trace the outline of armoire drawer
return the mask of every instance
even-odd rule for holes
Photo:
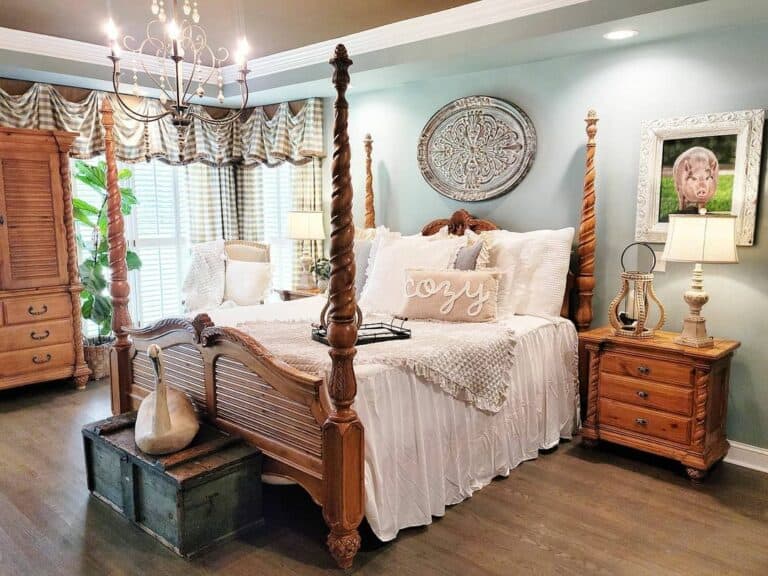
[[[672,415],[667,413],[638,407],[608,399],[601,398],[599,403],[600,421],[601,425],[610,426],[623,430],[630,431],[682,444],[688,444],[690,437],[691,423],[690,419]]]
[[[38,348],[9,352],[0,354],[0,377],[7,377],[39,371],[44,371],[63,366],[70,365],[74,362],[74,348],[72,344],[59,344],[61,345],[43,346]]]
[[[693,370],[692,366],[677,362],[628,354],[603,353],[600,366],[601,371],[622,376],[631,377],[663,383],[685,386],[692,386],[692,378]]]
[[[28,298],[8,299],[5,303],[5,318],[8,325],[22,324],[54,319],[71,317],[71,300],[69,294],[63,293],[44,296],[36,296]]]
[[[601,396],[626,403],[686,416],[690,416],[692,412],[693,398],[693,389],[684,387],[656,383],[652,381],[620,376],[605,372],[600,377],[600,392]]]
[[[72,342],[72,322],[70,318],[65,319],[19,325],[0,327],[0,353],[65,343]]]

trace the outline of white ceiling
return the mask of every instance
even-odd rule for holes
[[[340,41],[346,44],[355,63],[352,70],[352,91],[376,90],[420,79],[487,69],[588,51],[610,49],[723,27],[768,20],[768,0],[482,0],[473,3],[256,59],[249,62],[250,103],[255,105],[315,96],[329,96],[333,94],[327,61],[335,44]],[[111,69],[103,46],[0,28],[0,76],[109,90]],[[610,42],[602,38],[603,33],[618,28],[632,28],[641,32],[637,37],[621,42]],[[232,82],[226,86],[229,105],[237,106],[237,86]],[[258,23],[247,23],[251,34],[258,34]]]

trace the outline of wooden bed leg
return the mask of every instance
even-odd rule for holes
[[[331,347],[332,368],[328,386],[332,408],[323,428],[324,493],[323,514],[330,531],[327,543],[330,552],[340,568],[350,568],[360,546],[359,526],[364,512],[364,429],[356,413],[351,407],[356,395],[356,382],[353,364],[357,334],[355,292],[354,227],[352,219],[352,189],[350,175],[350,147],[347,129],[348,107],[345,94],[349,81],[348,67],[352,64],[343,45],[338,45],[331,63],[334,68],[333,81],[337,91],[335,104],[334,143],[332,169],[333,187],[331,209],[331,270],[329,288],[328,337]]]
[[[130,326],[131,322],[128,310],[130,288],[127,277],[126,248],[123,219],[113,132],[114,121],[112,107],[106,97],[101,108],[102,122],[105,133],[105,155],[107,167],[107,202],[109,261],[111,272],[110,290],[113,306],[112,329],[115,336],[115,342],[110,354],[112,405],[113,414],[120,414],[131,410],[129,392],[131,383],[130,364],[130,342],[124,328]]]

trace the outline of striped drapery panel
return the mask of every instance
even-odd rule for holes
[[[186,135],[184,154],[180,156],[178,134],[169,117],[147,124],[132,119],[125,114],[111,94],[93,91],[81,103],[65,100],[54,87],[46,84],[33,84],[24,94],[12,95],[0,89],[0,125],[19,128],[66,130],[79,133],[72,149],[71,156],[86,159],[104,152],[103,134],[99,112],[103,98],[110,98],[115,114],[116,154],[119,161],[129,163],[158,158],[170,164],[200,162],[210,165],[232,164],[277,166],[284,162],[299,165],[324,156],[323,137],[323,107],[321,98],[309,98],[299,111],[294,114],[287,103],[280,104],[271,119],[261,107],[254,108],[245,120],[222,126],[207,124],[194,117]],[[146,98],[136,100],[135,107],[144,114],[158,114],[163,108],[158,100]],[[198,106],[195,111],[202,115],[209,115],[205,109]]]

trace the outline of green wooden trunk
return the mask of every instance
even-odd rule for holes
[[[135,412],[90,424],[82,428],[88,485],[92,494],[107,503],[120,513],[182,556],[196,555],[215,543],[262,524],[261,452],[240,440],[203,423],[191,447],[172,455],[155,457],[142,453],[134,443]]]

